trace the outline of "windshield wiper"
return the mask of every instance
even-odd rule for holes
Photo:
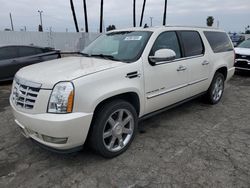
[[[91,57],[101,57],[102,58],[111,60],[116,61],[121,61],[115,58],[115,57],[111,55],[99,54],[92,54],[88,56]]]
[[[85,57],[90,57],[91,55],[86,53],[80,52],[77,53]]]

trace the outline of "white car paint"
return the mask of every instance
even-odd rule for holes
[[[143,31],[147,30],[153,32],[141,56],[136,62],[130,63],[125,63],[114,61],[94,58],[82,57],[72,57],[64,58],[26,67],[20,70],[16,75],[18,78],[42,84],[42,88],[39,93],[34,108],[30,110],[17,107],[10,96],[10,102],[17,124],[25,131],[25,135],[34,139],[44,145],[57,149],[69,149],[83,145],[86,139],[95,109],[104,100],[117,95],[132,92],[138,95],[140,106],[139,118],[150,113],[183,100],[201,93],[207,91],[215,73],[221,67],[226,67],[228,71],[227,79],[230,79],[234,73],[234,56],[233,52],[227,52],[214,54],[206,38],[202,31],[214,31],[213,29],[178,27],[161,27],[146,29],[138,28],[126,29],[130,31]],[[192,30],[200,32],[205,48],[205,54],[198,57],[186,58],[180,59],[174,63],[168,63],[157,66],[150,65],[148,59],[149,53],[156,39],[162,32],[169,31],[177,31],[180,30]],[[47,107],[51,92],[55,84],[62,81],[71,81],[74,85],[75,89],[74,104],[73,112],[69,114],[51,114],[47,113]],[[54,137],[67,137],[69,141],[65,144],[53,144],[43,141],[39,135],[48,135]],[[137,72],[138,77],[130,80],[126,75],[131,72]],[[181,66],[187,69],[183,71],[176,71]],[[31,132],[26,130],[32,130]]]

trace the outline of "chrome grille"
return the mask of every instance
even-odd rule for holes
[[[33,109],[34,106],[38,95],[41,87],[41,84],[35,83],[28,81],[23,80],[21,79],[15,78],[13,86],[12,97],[12,99],[16,106],[26,109]]]

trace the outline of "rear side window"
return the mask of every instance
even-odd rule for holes
[[[199,33],[195,31],[180,31],[179,33],[181,37],[185,54],[185,57],[188,57],[200,55],[204,54],[204,46],[201,38]]]
[[[215,53],[219,53],[223,52],[232,51],[233,49],[233,47],[231,43],[229,38],[226,33],[222,32],[206,31],[204,33],[211,47],[214,52]]]

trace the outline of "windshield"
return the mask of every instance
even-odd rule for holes
[[[250,48],[250,40],[247,40],[238,45],[238,47],[243,48]]]
[[[152,33],[153,32],[143,31],[126,31],[122,32],[114,32],[107,34],[103,35],[99,37],[87,47],[81,52],[86,55],[89,56],[99,57],[103,58],[108,57],[113,60],[115,60],[127,62],[131,62],[135,61],[139,59]]]

